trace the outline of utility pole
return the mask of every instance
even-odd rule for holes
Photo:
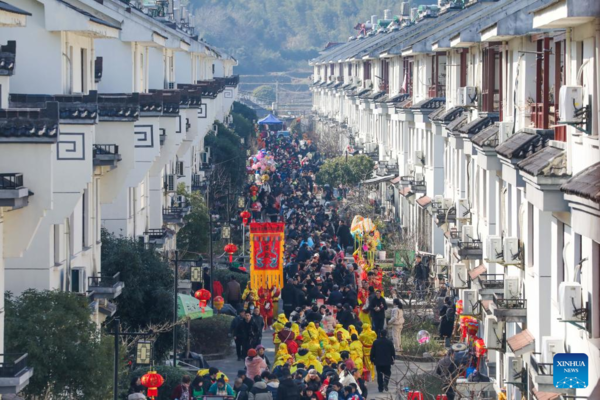
[[[178,250],[175,250],[174,269],[175,269],[174,274],[174,280],[173,317],[173,367],[176,367],[177,363],[177,326],[178,318],[177,314],[178,278],[178,273],[179,261]]]

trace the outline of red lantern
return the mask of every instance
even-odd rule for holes
[[[223,308],[224,304],[224,298],[221,296],[216,296],[213,301],[213,307],[219,311]]]
[[[248,223],[251,216],[251,213],[248,211],[246,210],[242,212],[241,211],[240,216],[243,220],[243,223],[246,227]]]
[[[231,243],[229,243],[224,247],[224,251],[229,254],[229,262],[232,263],[232,258],[233,254],[237,252],[238,248],[235,244]]]
[[[158,395],[158,388],[163,385],[164,381],[163,377],[155,371],[151,371],[141,377],[141,384],[147,388],[147,397],[153,399]]]
[[[211,297],[211,293],[207,290],[205,289],[201,289],[197,291],[196,291],[194,295],[195,298],[199,300],[199,305],[201,309],[202,313],[206,312],[205,311],[205,307],[207,306],[208,299],[209,301]]]

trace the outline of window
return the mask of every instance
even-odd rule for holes
[[[54,261],[55,265],[56,265],[60,264],[61,260],[61,255],[60,242],[61,244],[60,235],[60,225],[53,225],[53,231],[52,233],[54,245]]]
[[[212,73],[214,76],[215,72],[215,65],[213,62],[212,67]]]
[[[82,200],[82,212],[81,216],[82,236],[82,246],[83,248],[87,247],[88,242],[88,225],[87,220],[89,213],[88,203],[89,197],[88,189],[84,189]]]
[[[488,47],[483,50],[483,76],[482,87],[481,110],[484,112],[501,112],[502,106],[502,92],[501,87],[502,85],[501,78],[502,53],[498,43],[490,43]],[[502,115],[500,115],[500,120],[502,120]]]
[[[550,119],[551,117],[550,125],[555,125],[559,118],[559,103],[560,89],[565,83],[565,69],[564,71],[565,60],[564,56],[565,40],[557,40],[555,37],[554,46],[554,83],[554,113],[551,114]],[[566,126],[555,126],[555,140],[566,142]]]
[[[381,77],[380,90],[385,91],[383,92],[389,93],[389,61],[385,59],[381,59]]]
[[[364,81],[372,79],[371,78],[371,63],[370,61],[366,61],[363,65],[363,79]],[[364,84],[366,87],[366,82]]]
[[[468,65],[468,59],[467,57],[468,53],[468,49],[463,49],[460,53],[460,87],[467,87]]]
[[[413,83],[413,65],[414,61],[413,61],[412,57],[405,57],[403,60],[404,64],[403,65],[403,73],[402,82],[401,93],[407,93],[412,97]]]
[[[80,74],[81,84],[80,88],[82,93],[87,93],[88,91],[88,74],[87,67],[88,63],[87,58],[87,49],[81,47],[80,52],[80,70],[81,68]]]

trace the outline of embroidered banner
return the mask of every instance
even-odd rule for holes
[[[260,288],[270,288],[274,286],[281,288],[283,284],[284,242],[284,223],[257,223],[255,222],[250,224],[250,259],[251,269],[250,274],[252,288],[257,290]]]

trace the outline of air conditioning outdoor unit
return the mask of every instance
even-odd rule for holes
[[[478,301],[478,291],[474,289],[467,289],[461,291],[461,298],[463,301],[463,315],[473,315],[476,313],[476,309]]]
[[[475,238],[473,225],[463,225],[462,228],[461,237],[461,241],[464,242],[472,242]]]
[[[71,291],[77,293],[85,293],[86,289],[86,272],[85,267],[73,267],[71,271]]]
[[[503,297],[505,300],[509,300],[520,299],[520,277],[516,276],[504,276],[504,286]]]
[[[502,262],[503,260],[503,244],[501,236],[489,236],[487,239],[487,259],[489,263]]]
[[[492,315],[488,315],[485,317],[484,334],[484,341],[488,349],[502,349],[503,341],[503,327],[502,323],[498,321],[496,317]]]
[[[573,321],[579,319],[576,314],[575,311],[582,308],[582,284],[575,282],[562,282],[559,286],[559,310],[562,320],[569,321]]]
[[[565,353],[564,343],[563,339],[554,337],[542,336],[542,350],[541,348],[542,355],[542,363],[553,363],[553,358],[555,354],[561,353]]]
[[[442,256],[437,255],[436,258],[435,262],[436,268],[436,275],[445,274],[447,273],[448,267],[448,263],[446,259]]]
[[[443,207],[443,208],[447,210],[453,207],[454,206],[454,202],[452,198],[444,198]]]
[[[415,172],[415,167],[413,163],[407,163],[405,167],[405,175],[408,176],[413,176]]]
[[[518,238],[514,237],[506,237],[503,241],[503,246],[504,264],[520,264],[519,253],[519,242]]]
[[[477,102],[477,87],[462,87],[458,89],[458,105],[463,106],[475,106]]]
[[[452,286],[455,288],[468,288],[468,273],[467,266],[463,263],[455,263],[452,267],[452,276],[451,274],[452,282]]]
[[[471,216],[471,212],[468,199],[464,198],[462,198],[457,201],[456,209],[457,211],[457,218],[460,219],[467,219]]]
[[[434,208],[443,208],[443,206],[444,200],[443,195],[436,195],[435,197],[434,195],[434,200],[433,204]]]
[[[415,151],[414,154],[414,161],[416,166],[423,167],[425,163],[424,151]]]
[[[576,109],[579,109],[583,107],[583,86],[563,86],[560,88],[559,99],[559,115],[560,123],[576,122]]]

